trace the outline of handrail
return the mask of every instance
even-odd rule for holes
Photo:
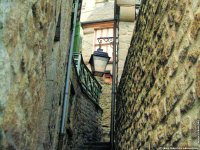
[[[83,88],[87,93],[93,100],[98,103],[99,101],[101,90],[102,88],[100,84],[85,64],[83,60],[82,55],[78,53],[74,53],[73,58],[74,56],[74,61],[76,65],[79,78],[81,84]]]

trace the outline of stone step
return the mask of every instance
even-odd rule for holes
[[[82,146],[81,146],[78,148],[72,150],[110,150],[110,143],[106,142],[94,142],[90,143],[86,143]]]
[[[82,146],[81,148],[80,146],[78,150],[110,150],[110,147],[104,146]]]
[[[83,144],[86,145],[94,145],[98,146],[101,145],[99,146],[105,145],[106,146],[110,146],[110,143],[108,142],[91,142]]]

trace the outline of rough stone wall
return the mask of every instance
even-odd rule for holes
[[[103,79],[100,79],[100,82],[102,86],[102,93],[100,98],[100,102],[99,103],[101,107],[103,110],[101,125],[102,127],[102,141],[105,142],[109,142],[110,138],[110,132],[111,110],[111,101],[112,97],[111,99],[112,84],[109,84],[105,83]]]
[[[64,144],[65,142],[65,148],[62,149],[65,149],[76,148],[81,146],[85,143],[92,142],[99,142],[101,139],[102,131],[100,123],[101,123],[102,110],[100,106],[93,100],[87,96],[86,92],[83,90],[78,78],[77,74],[75,69],[76,69],[75,65],[74,64],[72,68],[71,81],[71,86],[75,89],[75,93],[73,97],[73,100],[70,113],[70,124],[69,122],[67,123],[66,121],[66,127],[68,135],[69,136],[65,138]],[[69,111],[68,109],[67,112]]]
[[[159,147],[184,147],[199,146],[198,140],[197,119],[200,119],[200,82],[199,77],[200,61],[199,57],[200,53],[200,2],[195,0],[164,0],[156,1],[150,0],[143,2],[140,15],[136,27],[126,61],[117,96],[116,129],[116,147],[121,150],[150,149],[159,149]]]
[[[102,109],[90,99],[85,95],[83,93],[79,93],[77,96],[77,106],[75,109],[74,127],[73,129],[75,134],[74,139],[75,146],[80,145],[84,143],[91,142],[97,142],[101,140],[101,129],[100,122],[102,113]]]
[[[55,149],[57,144],[60,118],[65,76],[65,69],[66,57],[68,53],[72,3],[72,0],[59,0],[55,1],[39,0],[17,0],[13,1],[9,0],[1,0],[0,3],[0,89],[0,141],[0,149],[19,149],[23,150],[28,149],[34,150],[51,149]],[[60,26],[61,28],[60,41],[54,43],[54,38],[58,21],[58,16],[61,11],[61,21]]]

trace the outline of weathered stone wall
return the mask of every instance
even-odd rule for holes
[[[143,3],[141,12],[136,27],[126,61],[117,96],[116,133],[116,147],[121,150],[148,149],[159,149],[159,147],[184,147],[199,146],[198,140],[197,119],[200,119],[200,82],[199,77],[200,61],[199,57],[200,53],[200,49],[199,45],[200,41],[200,2],[188,0],[165,0],[155,1],[151,0],[145,1]]]
[[[52,149],[56,149],[58,138],[59,127],[64,85],[65,81],[66,57],[68,53],[72,5],[72,0],[59,0],[55,1],[39,0],[17,0],[13,1],[7,0],[1,0],[0,3],[0,89],[0,130],[0,149],[18,149],[22,150],[29,149],[33,150]],[[61,19],[60,26],[61,32],[59,41],[54,42],[54,38],[58,21],[58,17],[61,12]]]
[[[72,98],[71,94],[72,94],[70,89],[70,97],[68,105],[67,110],[69,117],[69,119],[66,118],[66,131],[67,135],[64,139],[63,145],[64,143],[63,149],[68,149],[77,148],[81,146],[85,143],[92,142],[99,142],[101,139],[102,131],[101,124],[102,110],[98,103],[97,103],[91,98],[87,95],[86,91],[84,91],[82,85],[80,84],[78,76],[76,71],[76,67],[73,63],[72,67],[71,78],[71,82],[70,86],[74,89],[74,93]],[[69,107],[70,103],[71,100],[71,107]]]
[[[102,141],[105,142],[109,142],[110,140],[110,131],[111,115],[111,101],[112,97],[111,99],[112,84],[105,83],[104,79],[102,78],[100,79],[99,79],[102,86],[102,93],[100,99],[100,103],[99,103],[101,107],[103,110],[101,125],[102,127]]]
[[[93,142],[99,142],[101,139],[102,131],[100,123],[102,114],[102,110],[99,106],[99,105],[95,103],[83,93],[79,93],[78,95],[77,93],[77,102],[76,106],[77,106],[74,110],[75,114],[74,119],[74,125],[73,130],[75,134],[74,138],[73,136],[74,142],[74,147],[75,147],[84,143]]]

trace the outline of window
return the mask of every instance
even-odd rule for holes
[[[96,29],[95,32],[94,47],[94,51],[96,51],[99,47],[99,43],[97,39],[97,38],[104,37],[113,37],[113,28],[104,28],[102,29]],[[102,41],[101,47],[103,50],[103,51],[108,53],[109,57],[111,57],[110,61],[112,61],[113,45],[111,43],[107,42],[106,43],[103,39]]]

